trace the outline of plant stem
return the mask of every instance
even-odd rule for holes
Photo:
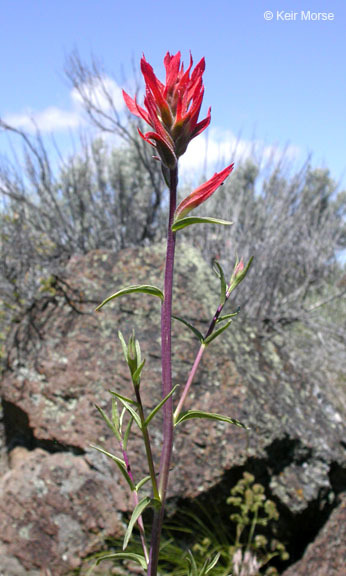
[[[205,339],[209,336],[211,335],[215,328],[218,319],[225,305],[231,294],[231,292],[230,287],[229,287],[225,295],[225,297],[224,302],[220,303],[220,304],[217,309],[211,322],[208,330],[205,336]]]
[[[185,386],[176,409],[174,413],[174,423],[176,422],[180,413],[190,388],[197,370],[197,369],[207,345],[203,341],[196,357],[192,368]],[[204,339],[211,335],[215,328],[218,319],[223,309],[225,304],[229,298],[231,293],[230,288],[226,293],[224,302],[219,305],[214,315]]]
[[[197,370],[199,364],[205,349],[206,345],[202,343],[196,357],[192,368],[180,399],[176,409],[174,413],[174,422],[176,422],[181,411],[182,407],[190,388]]]
[[[148,552],[145,535],[145,531],[142,516],[140,516],[137,521],[139,529],[140,534],[140,538],[144,556],[147,562],[149,561],[149,557]],[[133,483],[135,483],[127,452],[124,447],[122,440],[120,444],[121,449],[125,463],[127,471]],[[139,504],[138,494],[136,491],[132,491],[133,496],[134,508]]]
[[[161,344],[162,366],[162,399],[171,391],[172,387],[171,344],[171,326],[172,304],[173,276],[174,269],[175,235],[172,231],[172,227],[176,205],[178,174],[177,167],[170,171],[170,200],[166,255],[164,287],[164,300],[162,305],[161,318]],[[148,569],[148,576],[156,576],[158,564],[160,543],[169,472],[173,443],[173,401],[171,396],[165,403],[163,407],[163,444],[160,462],[159,491],[160,498],[162,503],[160,509],[154,511],[152,534],[151,538],[150,557]]]
[[[138,386],[134,386],[140,419],[142,424],[142,434],[144,441],[151,480],[152,484],[154,498],[160,499],[157,485],[156,476],[153,460],[148,430],[144,423],[145,421],[144,413],[139,388]]]

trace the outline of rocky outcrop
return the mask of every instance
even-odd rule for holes
[[[339,505],[332,513],[328,521],[321,531],[314,542],[309,545],[302,559],[293,565],[285,572],[283,576],[341,576],[345,574],[346,564],[346,499],[344,495]]]
[[[122,532],[122,527],[120,514],[123,498],[121,487],[89,466],[85,458],[68,453],[49,454],[39,448],[31,452],[22,447],[12,449],[11,458],[11,468],[1,479],[0,524],[0,537],[2,545],[1,568],[5,575],[25,574],[27,569],[33,574],[42,574],[39,569],[50,570],[51,574],[59,576],[80,565],[80,552],[87,553],[95,552],[99,548],[101,538],[111,534],[119,536]],[[116,501],[118,509],[110,513]]]
[[[164,258],[162,246],[142,249],[127,249],[117,254],[98,251],[71,259],[62,278],[52,280],[50,294],[42,294],[14,331],[2,385],[4,445],[0,484],[0,564],[8,566],[6,576],[38,575],[41,568],[53,567],[52,574],[60,576],[77,567],[85,555],[100,548],[108,537],[121,535],[126,514],[132,509],[129,494],[116,468],[90,446],[91,442],[115,451],[117,447],[94,406],[95,402],[107,411],[110,405],[109,388],[130,394],[127,371],[117,333],[120,328],[127,336],[134,327],[147,361],[143,374],[143,401],[148,410],[160,399],[160,300],[154,297],[133,295],[112,302],[99,313],[94,313],[95,306],[111,293],[128,284],[152,283],[161,287]],[[201,494],[210,495],[219,486],[230,487],[244,469],[252,470],[278,504],[293,561],[301,556],[308,542],[313,540],[333,509],[336,494],[342,492],[345,462],[344,436],[345,396],[333,394],[332,381],[326,390],[311,375],[296,373],[277,340],[262,342],[250,329],[240,328],[241,315],[224,335],[211,344],[200,367],[188,405],[205,410],[223,412],[246,423],[251,429],[249,437],[239,428],[197,420],[185,423],[177,431],[168,510],[173,511],[178,498],[195,498]],[[188,245],[177,250],[174,312],[205,330],[218,303],[218,282],[198,252]],[[174,326],[174,382],[184,384],[198,347],[190,331],[177,322]],[[145,474],[142,443],[135,433],[130,442],[131,465],[137,480]],[[161,422],[159,414],[153,421],[152,436],[156,462],[161,439]],[[297,518],[304,534],[297,531]]]

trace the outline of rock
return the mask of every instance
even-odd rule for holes
[[[26,571],[40,568],[48,558],[57,576],[72,568],[107,538],[123,532],[123,514],[131,512],[132,504],[126,484],[114,464],[89,447],[92,442],[114,452],[118,447],[94,406],[96,402],[106,411],[110,409],[110,388],[129,396],[131,389],[117,333],[120,328],[127,338],[134,327],[147,361],[143,374],[142,393],[146,411],[152,409],[160,400],[160,300],[146,295],[132,295],[113,301],[97,314],[93,309],[106,297],[125,285],[147,283],[161,287],[165,253],[160,245],[141,249],[127,249],[117,254],[99,251],[71,258],[63,278],[57,280],[55,295],[42,295],[14,332],[8,367],[1,386],[6,444],[11,463],[3,463],[4,475],[0,481],[2,494],[20,494],[21,510],[30,511],[21,525],[21,513],[2,496],[0,544],[7,558],[14,558]],[[225,413],[244,422],[251,428],[249,439],[242,429],[223,424],[195,420],[182,424],[177,430],[167,509],[173,512],[178,498],[195,498],[219,487],[227,493],[244,468],[253,471],[279,505],[285,524],[284,529],[294,548],[294,529],[297,515],[309,520],[309,510],[320,510],[327,518],[333,493],[341,491],[340,473],[331,474],[334,465],[342,472],[346,459],[342,441],[345,435],[345,399],[332,393],[333,382],[326,391],[308,374],[297,373],[277,341],[262,342],[247,326],[240,329],[241,317],[236,319],[231,327],[207,349],[199,369],[186,407]],[[204,333],[218,304],[219,282],[195,248],[178,245],[175,281],[174,314],[184,317]],[[199,344],[181,323],[174,322],[174,345],[173,382],[184,385]],[[142,442],[135,430],[129,445],[132,469],[137,481],[146,474]],[[153,421],[151,433],[155,461],[157,465],[161,440],[161,418],[159,413]],[[84,486],[94,486],[86,498],[75,496],[77,476]],[[94,523],[94,507],[99,492],[105,500]],[[61,494],[61,483],[71,476],[70,489]],[[23,546],[18,546],[18,532],[23,529]],[[40,556],[35,543],[39,542],[44,557]],[[26,575],[18,570],[13,576]],[[230,307],[236,308],[236,299]],[[35,494],[43,486],[40,495]]]
[[[119,511],[123,508],[122,504],[123,496],[122,489],[116,484],[90,468],[84,458],[66,453],[47,454],[44,450],[36,449],[31,452],[31,458],[26,457],[2,477],[0,488],[0,563],[2,571],[6,565],[6,576],[17,576],[23,574],[40,574],[39,569],[50,570],[54,576],[59,576],[79,566],[81,552],[87,554],[98,550],[105,536],[119,537],[123,533],[120,515],[114,507],[115,502]]]
[[[284,572],[283,576],[343,576],[346,572],[346,495],[343,495],[341,502],[337,508],[333,511],[328,521],[314,542],[309,545],[302,559]]]

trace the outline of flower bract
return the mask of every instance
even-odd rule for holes
[[[219,173],[215,173],[214,176],[195,190],[182,201],[177,208],[175,214],[175,222],[183,218],[192,210],[207,200],[225,180],[233,170],[234,165],[233,163]]]

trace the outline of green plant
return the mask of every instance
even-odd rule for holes
[[[255,478],[252,474],[245,472],[243,477],[231,491],[231,496],[227,499],[227,503],[232,505],[237,511],[232,513],[229,519],[236,524],[236,535],[234,544],[230,549],[233,559],[233,576],[256,576],[273,558],[278,556],[283,560],[287,559],[288,555],[283,544],[275,538],[269,538],[258,530],[272,525],[278,520],[279,516],[275,503],[265,496],[264,487],[260,484],[255,482]],[[273,576],[278,573],[275,568],[271,566],[264,571],[265,576]]]
[[[211,574],[215,576],[257,576],[262,573],[268,576],[277,576],[277,570],[270,562],[277,557],[285,561],[289,558],[284,545],[276,537],[276,524],[279,516],[275,503],[265,496],[264,486],[255,482],[254,476],[246,472],[233,489],[227,502],[235,511],[229,515],[231,522],[228,526],[215,506],[210,510],[201,506],[194,512],[187,510],[179,513],[179,523],[167,525],[164,533],[166,539],[161,552],[161,574],[172,576],[190,576],[203,574],[203,566],[209,565],[216,556],[219,561],[213,566]]]
[[[284,544],[280,542],[276,536],[276,526],[279,516],[275,503],[266,497],[264,487],[255,481],[254,476],[246,472],[231,491],[231,495],[226,501],[234,510],[228,515],[231,522],[227,523],[216,504],[205,506],[196,503],[192,508],[179,508],[178,519],[165,522],[158,571],[159,576],[204,576],[208,574],[212,576],[257,576],[277,576],[277,569],[271,563],[274,558],[278,557],[283,561],[289,559]],[[137,536],[128,548],[131,554],[139,554],[141,550],[140,540]],[[122,543],[117,541],[112,544],[117,550]],[[134,574],[127,564],[126,574]],[[119,574],[123,573],[119,568]]]

